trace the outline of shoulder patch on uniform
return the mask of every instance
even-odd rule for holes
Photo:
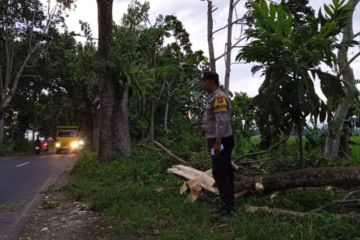
[[[226,112],[228,111],[227,107],[228,107],[227,99],[223,96],[216,96],[214,100],[214,109],[215,113],[222,112]]]

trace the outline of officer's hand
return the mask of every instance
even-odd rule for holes
[[[221,140],[220,138],[216,138],[216,140],[214,146],[213,146],[215,154],[218,155],[220,153],[221,149]]]

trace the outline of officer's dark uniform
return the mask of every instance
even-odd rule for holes
[[[230,101],[226,94],[218,88],[212,93],[207,102],[206,108],[203,117],[202,126],[205,130],[205,134],[208,144],[208,150],[212,153],[211,149],[214,145],[217,136],[222,138],[221,142],[224,148],[218,155],[211,155],[213,176],[215,180],[216,185],[219,190],[220,196],[228,211],[233,211],[235,208],[233,174],[231,163],[231,154],[234,143],[234,141],[231,124],[231,106]]]

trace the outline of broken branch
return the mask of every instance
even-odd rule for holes
[[[231,25],[236,24],[240,24],[242,20],[243,22],[244,18],[239,18],[241,19],[237,19],[232,22]],[[228,27],[229,25],[228,24],[216,30],[212,33],[213,35],[218,32]]]
[[[356,58],[360,56],[360,52],[358,53],[351,58],[341,70],[337,76],[338,78],[342,75],[343,75],[345,71]]]
[[[160,143],[156,141],[153,141],[153,142],[156,146],[160,148],[164,151],[169,155],[174,158],[180,162],[185,163],[187,164],[188,162],[182,159],[174,154],[168,149],[165,147]]]
[[[245,211],[251,213],[265,213],[270,214],[275,216],[291,218],[296,219],[300,219],[304,218],[308,216],[313,213],[300,212],[283,209],[275,208],[270,208],[266,206],[257,207],[255,206],[251,206],[247,205],[246,207],[245,205]],[[359,221],[360,219],[360,214],[356,214],[350,213],[348,214],[331,214],[334,218],[339,219],[346,220]]]
[[[240,38],[236,43],[234,43],[230,49],[231,50],[227,50],[222,54],[215,59],[215,61],[219,61],[218,60],[226,55],[227,51],[231,51],[232,49],[236,47],[236,45],[242,41],[242,40],[246,39],[246,37],[242,37],[244,38]]]

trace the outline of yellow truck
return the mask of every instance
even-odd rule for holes
[[[56,139],[55,143],[56,153],[60,153],[65,150],[68,152],[76,152],[80,149],[81,149],[84,144],[84,142],[80,139],[78,126],[57,126],[56,131]]]

